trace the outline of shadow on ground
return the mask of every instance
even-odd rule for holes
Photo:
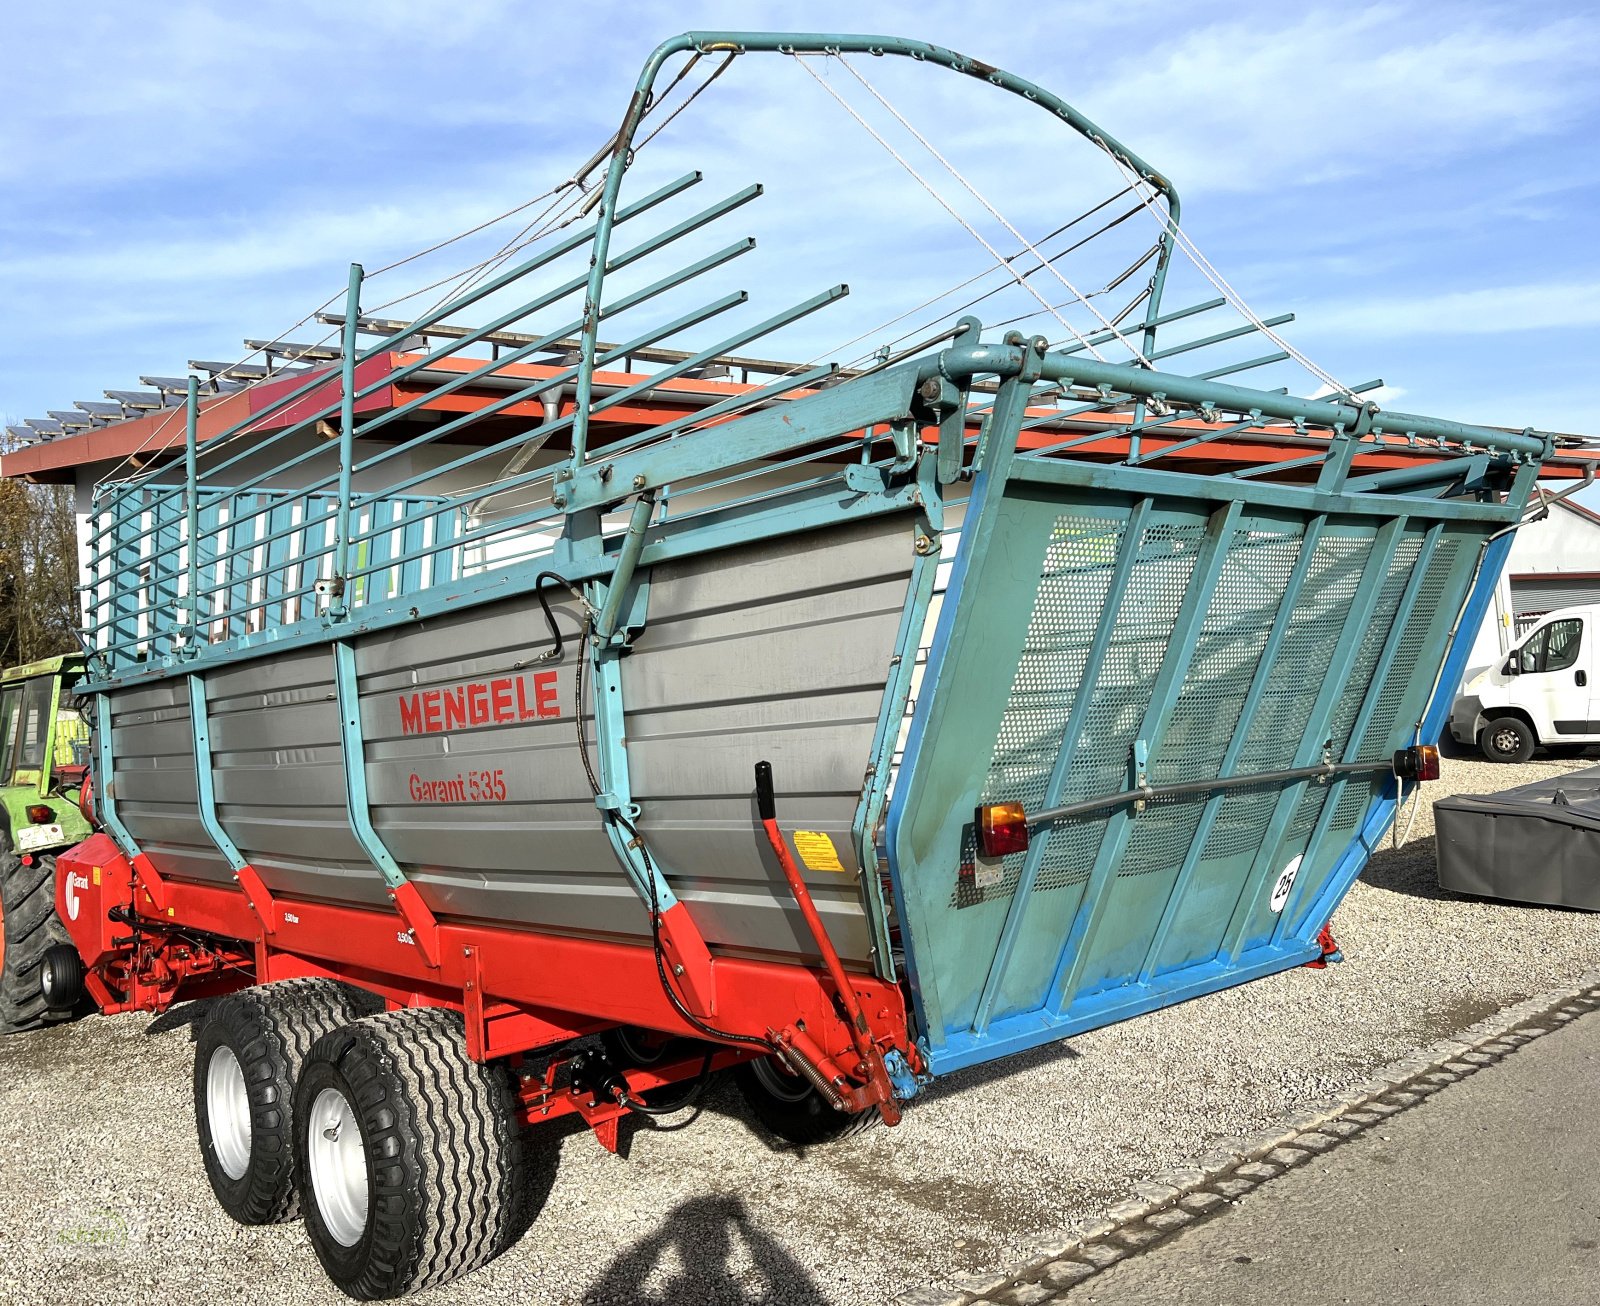
[[[1437,877],[1436,839],[1430,836],[1405,845],[1398,849],[1387,848],[1373,853],[1361,875],[1361,882],[1370,886],[1420,898],[1450,901],[1467,901],[1467,896],[1440,888]]]
[[[693,1199],[677,1206],[656,1230],[616,1258],[585,1296],[585,1301],[663,1306],[828,1306],[828,1300],[800,1263],[754,1221],[739,1197],[719,1195]],[[731,1265],[736,1241],[751,1262],[749,1269],[736,1273]]]

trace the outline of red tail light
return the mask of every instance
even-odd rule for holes
[[[1441,773],[1439,751],[1434,745],[1418,745],[1396,751],[1393,757],[1393,771],[1399,778],[1420,781],[1439,780]]]
[[[54,820],[55,814],[50,806],[42,804],[28,805],[25,811],[30,822],[34,824],[49,824]]]
[[[1019,803],[1000,803],[978,807],[975,818],[975,830],[979,851],[985,858],[994,858],[1027,850],[1029,843],[1029,834],[1024,807]]]

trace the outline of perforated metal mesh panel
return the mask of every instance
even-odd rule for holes
[[[1139,735],[1153,685],[1165,656],[1206,527],[1198,522],[1174,525],[1156,522],[1146,529],[1125,597],[1117,609],[1106,657],[1100,668],[1060,802],[1068,803],[1125,787],[1129,779],[1129,743]],[[1081,884],[1091,872],[1104,830],[1104,816],[1064,824],[1050,834],[1036,886],[1042,891]]]
[[[1238,770],[1245,773],[1289,766],[1303,736],[1371,548],[1372,533],[1326,534],[1318,541],[1306,579],[1240,755]],[[1228,857],[1259,848],[1279,792],[1277,785],[1231,793],[1223,802],[1203,855],[1206,859]]]
[[[1113,613],[1105,606],[1125,522],[1062,517],[1055,522],[1039,594],[984,785],[983,800],[1021,801],[1028,810],[1118,788],[1127,775],[1129,739],[1136,736],[1205,532],[1204,522],[1154,520],[1144,528],[1126,588]],[[1089,875],[1104,827],[1102,818],[1063,823],[1044,837],[1049,840],[1034,887],[1036,893],[1080,884]],[[1012,896],[1025,860],[1020,854],[1006,858],[1000,883],[984,888],[964,876],[952,896],[953,906],[969,906]],[[1086,681],[1095,687],[1072,750],[1071,767],[1058,796],[1047,795],[1048,782],[1062,751],[1073,703]],[[1086,657],[1102,620],[1113,622],[1102,663],[1086,676]]]
[[[1385,646],[1389,640],[1397,612],[1421,550],[1421,538],[1414,536],[1399,541],[1337,704],[1328,731],[1332,758],[1343,759],[1357,718],[1372,689],[1372,679]],[[1291,841],[1305,838],[1312,832],[1330,793],[1328,785],[1309,785],[1298,804],[1288,833]],[[1373,721],[1385,739],[1388,735],[1387,721],[1374,713]]]
[[[1404,698],[1412,686],[1412,677],[1427,636],[1427,615],[1438,612],[1449,579],[1458,562],[1462,540],[1446,537],[1434,549],[1414,605],[1415,620],[1408,621],[1400,634],[1396,652],[1382,685],[1377,687],[1379,696],[1371,726],[1359,745],[1355,761],[1380,761],[1392,746],[1396,727],[1413,724],[1396,720]],[[1384,781],[1381,776],[1375,779],[1353,778],[1344,785],[1323,843],[1339,844],[1355,830]]]
[[[1054,523],[1021,657],[1016,668],[1007,705],[993,748],[982,801],[1003,798],[1036,809],[1043,799],[1078,690],[1083,681],[1088,652],[1104,612],[1108,591],[1127,524],[1126,519],[1061,516]],[[960,876],[952,896],[952,906],[968,906],[1012,895],[1024,864],[1022,854],[1005,859],[1001,883],[981,887],[970,873]],[[976,857],[970,830],[964,840],[963,867],[971,867]]]
[[[1152,784],[1170,784],[1215,777],[1235,729],[1301,546],[1301,533],[1244,529],[1234,533],[1178,699],[1151,762],[1150,777]],[[1135,823],[1118,874],[1128,876],[1177,867],[1187,853],[1207,798],[1201,796],[1150,804]]]
[[[1328,511],[1324,496],[1291,510],[1277,503],[1237,508],[1177,493],[1140,498],[1033,484],[988,513],[986,540],[953,578],[931,654],[890,828],[906,952],[935,1053],[968,1064],[994,1043],[1034,1044],[1041,1032],[1223,981],[1218,976],[1302,958],[1351,872],[1350,840],[1387,778],[1358,776],[1323,784],[1280,774],[1322,757],[1380,760],[1403,739],[1424,703],[1487,526],[1430,516],[1426,500],[1383,505],[1382,513]],[[1131,803],[1121,800],[1034,828],[1030,851],[986,867],[973,856],[973,804],[1016,801],[1031,812],[1126,794],[1132,783],[1131,755],[1138,740],[1148,747],[1147,781],[1156,786],[1266,773],[1251,786]],[[1276,876],[1298,855],[1302,865],[1287,906],[1270,900]],[[980,536],[969,516],[962,544]],[[1015,892],[1026,869],[1032,892]]]

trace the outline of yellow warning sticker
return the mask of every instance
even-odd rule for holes
[[[816,871],[845,872],[846,868],[841,862],[834,844],[827,833],[796,830],[793,836],[794,846],[799,857],[808,869]]]
[[[102,885],[102,868],[98,867],[92,867],[92,874],[93,884],[97,887]]]

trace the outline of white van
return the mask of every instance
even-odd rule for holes
[[[1468,678],[1453,706],[1449,728],[1454,739],[1462,745],[1479,747],[1486,759],[1504,762],[1525,762],[1538,746],[1558,750],[1600,743],[1600,682],[1595,681],[1595,645],[1600,605],[1564,608],[1544,615],[1504,660]]]

